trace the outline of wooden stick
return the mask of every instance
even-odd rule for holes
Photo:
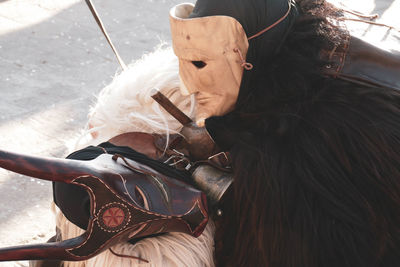
[[[151,97],[163,107],[166,111],[183,125],[186,125],[192,122],[192,120],[178,108],[166,97],[160,92],[155,90],[153,91],[157,91]]]
[[[85,1],[89,8],[95,20],[103,34],[105,38],[109,44],[115,55],[120,65],[124,71],[127,70],[127,66],[126,65],[123,61],[114,45],[113,44],[105,28],[103,23],[100,18],[91,0],[85,0]]]

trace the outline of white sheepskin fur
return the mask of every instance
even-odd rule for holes
[[[193,112],[194,103],[191,98],[185,97],[180,94],[179,88],[180,86],[178,61],[171,48],[161,46],[156,51],[129,65],[128,70],[116,76],[110,85],[106,87],[101,91],[96,104],[89,114],[89,123],[90,131],[95,139],[94,141],[104,141],[121,133],[137,131],[151,133],[155,132],[163,134],[171,131],[175,132],[180,130],[182,126],[170,115],[165,112],[151,97],[155,90],[159,90],[177,106],[189,116],[191,117]]]
[[[161,108],[151,97],[154,89],[158,89],[183,111],[190,116],[193,112],[193,102],[190,98],[182,96],[179,91],[178,61],[171,48],[163,46],[159,48],[154,52],[131,64],[128,69],[115,77],[111,84],[102,90],[94,107],[91,111],[89,117],[88,127],[85,133],[85,142],[80,142],[79,147],[91,144],[97,144],[122,133],[136,131],[151,133],[155,132],[165,134],[181,130],[181,125]],[[80,262],[65,262],[64,267],[121,267],[134,266],[157,267],[188,266],[192,267],[203,266],[214,267],[214,242],[213,237],[215,228],[213,222],[210,220],[205,230],[198,239],[182,233],[171,233],[161,236],[142,240],[134,245],[128,244],[118,244],[112,248],[116,253],[141,257],[149,261],[149,264],[142,261],[119,257],[114,255],[108,250],[89,260]],[[84,231],[68,221],[59,210],[56,210],[56,222],[64,240],[81,235]]]

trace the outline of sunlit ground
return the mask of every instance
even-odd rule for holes
[[[376,26],[363,22],[357,22],[347,21],[348,28],[361,38],[374,44],[384,49],[393,49],[400,50],[400,46],[398,37],[400,36],[400,0],[387,0],[383,1],[363,0],[357,0],[353,1],[348,0],[340,2],[332,1],[338,6],[346,9],[355,10],[367,14],[376,14],[380,17],[373,22],[383,23],[396,28],[395,30],[384,26]],[[394,34],[398,38],[392,38]],[[366,21],[369,19],[360,19]]]
[[[0,0],[0,149],[36,155],[63,157],[67,151],[65,143],[71,143],[85,124],[90,105],[94,103],[97,92],[111,81],[119,67],[83,0]],[[50,205],[52,198],[51,183],[0,170],[0,247],[44,242],[53,235],[55,227]],[[139,58],[145,52],[152,51],[161,41],[169,39],[168,10],[171,5],[177,4],[178,0],[123,0],[119,1],[93,0],[121,54],[127,63]],[[27,266],[27,262],[0,263],[0,267]]]
[[[63,10],[80,1],[78,0],[8,0],[4,1],[0,1],[0,34],[6,34],[10,32],[19,30],[25,27],[29,27],[33,24],[36,24],[46,20],[52,17]]]

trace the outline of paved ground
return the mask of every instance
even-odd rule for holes
[[[89,105],[94,102],[96,93],[109,82],[118,69],[118,65],[83,1],[73,0],[0,0],[0,148],[15,151],[39,155],[60,157],[65,155],[67,149],[65,144],[75,138],[80,129],[84,127]],[[0,247],[11,245],[42,242],[52,235],[54,227],[52,215],[49,208],[51,200],[51,188],[49,183],[3,171],[0,172]],[[163,40],[169,40],[168,9],[175,4],[184,1],[176,0],[121,0],[115,1],[93,0],[123,58],[128,62],[138,58],[146,51],[150,51]],[[379,13],[384,21],[400,27],[400,0],[366,0],[352,1],[348,0],[348,7],[368,13]],[[386,36],[381,30],[378,35],[367,25],[361,25],[356,23],[355,27],[364,27],[365,38],[378,42]],[[26,266],[26,262],[18,263],[0,263],[0,266]],[[398,46],[399,40],[394,40]]]
[[[46,156],[64,156],[67,150],[65,143],[73,139],[85,124],[89,105],[95,101],[95,95],[108,83],[119,68],[116,60],[83,1],[71,0],[0,0],[0,145],[1,149]],[[47,240],[53,232],[54,224],[50,210],[51,192],[50,183],[0,170],[0,247],[12,245],[40,242]],[[149,52],[162,41],[170,39],[168,16],[168,9],[181,1],[175,0],[121,0],[115,1],[93,0],[110,34],[126,63],[139,58],[145,51]],[[20,263],[0,263],[0,266],[25,266],[26,262]]]

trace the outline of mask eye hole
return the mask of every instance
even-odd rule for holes
[[[135,186],[135,193],[138,204],[142,207],[147,210],[149,210],[149,207],[147,199],[145,195],[141,189],[137,186]]]
[[[192,61],[192,63],[196,68],[200,69],[204,68],[207,64],[203,61]]]

